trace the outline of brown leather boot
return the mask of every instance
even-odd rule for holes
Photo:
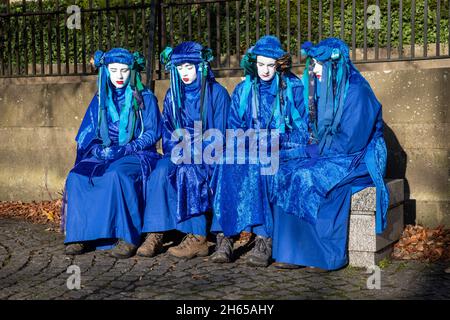
[[[152,257],[157,254],[161,252],[163,248],[163,244],[162,240],[163,238],[163,234],[161,233],[148,233],[146,236],[145,240],[138,249],[137,251],[137,255],[145,257]]]
[[[190,259],[196,257],[196,256],[201,257],[207,256],[209,252],[208,243],[207,245],[206,237],[198,235],[188,234],[178,246],[172,247],[168,249],[168,253],[176,257]]]

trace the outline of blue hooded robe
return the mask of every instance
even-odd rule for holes
[[[156,168],[148,180],[147,187],[148,204],[145,210],[143,232],[161,232],[175,229],[185,233],[206,236],[207,232],[207,219],[206,215],[211,209],[211,191],[209,185],[210,177],[212,173],[212,166],[204,163],[183,163],[175,164],[171,157],[172,149],[179,143],[170,138],[176,129],[183,129],[193,135],[194,131],[194,122],[202,122],[202,130],[217,129],[224,133],[230,98],[227,90],[216,81],[208,63],[213,59],[210,50],[194,42],[185,42],[172,49],[167,47],[161,55],[162,62],[170,72],[171,86],[167,92],[164,101],[163,113],[162,140],[164,156],[157,164]],[[186,63],[190,63],[195,65],[197,72],[197,79],[189,85],[184,84],[179,77],[176,66]],[[193,158],[196,151],[192,151]],[[202,94],[202,84],[204,89]]]
[[[303,86],[301,81],[289,71],[284,73],[276,72],[275,76],[269,81],[262,81],[256,73],[256,56],[261,55],[277,60],[286,54],[277,38],[272,36],[265,36],[258,41],[255,46],[249,49],[241,64],[247,72],[246,80],[237,85],[232,95],[232,102],[228,122],[228,129],[255,129],[258,133],[262,129],[268,129],[265,140],[268,147],[268,155],[275,157],[284,157],[293,154],[307,154],[306,146],[308,141],[307,116],[303,107]],[[234,236],[243,231],[249,231],[264,237],[272,237],[273,221],[273,212],[270,200],[270,186],[273,175],[263,175],[261,169],[267,166],[255,159],[258,163],[250,163],[251,153],[245,154],[244,164],[238,164],[238,155],[235,149],[233,161],[229,164],[228,159],[224,159],[224,164],[219,165],[215,169],[212,185],[215,195],[214,200],[214,217],[211,232],[223,232],[225,236]],[[280,154],[275,153],[270,148],[275,141],[279,144]],[[278,132],[279,140],[272,141],[273,132]],[[283,80],[285,89],[281,89]],[[247,152],[249,146],[245,145]],[[261,150],[260,144],[257,150]],[[231,147],[228,143],[227,149]]]
[[[95,240],[94,245],[102,249],[110,248],[118,238],[138,246],[141,241],[142,215],[144,207],[144,183],[160,157],[156,150],[156,143],[161,137],[161,118],[156,98],[150,90],[143,87],[138,73],[143,67],[142,55],[133,55],[124,49],[116,48],[104,53],[97,51],[95,57],[96,65],[99,69],[99,89],[89,105],[76,137],[77,145],[77,156],[74,167],[69,173],[66,182],[64,195],[62,227],[66,234],[65,244]],[[129,83],[123,88],[115,88],[110,81],[107,67],[108,63],[121,63],[129,65],[132,70]],[[104,158],[97,158],[98,150],[109,150],[114,153]]]
[[[381,106],[368,83],[353,65],[349,59],[347,46],[339,39],[330,38],[323,41],[314,47],[308,43],[305,50],[310,59],[307,64],[303,78],[305,87],[308,86],[309,94],[305,94],[305,103],[310,114],[309,125],[312,139],[317,145],[318,153],[310,159],[300,157],[289,160],[281,166],[279,171],[275,176],[271,187],[272,197],[275,207],[275,220],[273,244],[273,258],[279,262],[316,267],[329,270],[339,269],[348,263],[347,244],[350,207],[352,194],[368,186],[375,185],[377,190],[376,232],[380,234],[386,225],[386,214],[389,202],[389,195],[383,179],[386,165],[386,148],[383,136],[383,127]],[[322,82],[317,81],[312,74],[311,57],[323,64]]]

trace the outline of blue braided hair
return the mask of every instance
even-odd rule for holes
[[[311,135],[310,142],[319,142],[319,150],[321,151],[331,143],[331,135],[336,132],[343,112],[343,107],[349,84],[349,79],[352,72],[359,72],[354,66],[350,59],[348,46],[341,40],[337,38],[327,38],[315,45],[310,42],[305,42],[302,46],[301,54],[307,57],[304,72],[302,78],[304,86],[304,99],[309,116],[310,134]],[[317,82],[313,72],[315,62],[312,59],[317,61],[323,65],[322,84],[320,85],[319,104],[317,104],[317,96],[316,92]],[[320,119],[318,122],[318,113],[323,115]]]

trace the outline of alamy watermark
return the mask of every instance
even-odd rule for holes
[[[276,129],[248,129],[244,131],[243,129],[226,129],[225,136],[219,129],[209,129],[203,132],[201,121],[194,121],[194,129],[192,133],[183,127],[172,132],[171,139],[174,142],[178,142],[173,148],[171,152],[171,161],[175,164],[205,164],[209,165],[220,164],[247,164],[260,165],[260,170],[262,175],[273,175],[278,171],[279,165],[279,131]],[[211,142],[205,146],[204,142]]]
[[[376,289],[381,289],[381,270],[379,266],[374,265],[369,267],[368,266],[366,273],[370,275],[366,281],[367,289],[371,290]]]
[[[79,266],[77,265],[70,265],[67,270],[66,273],[71,274],[68,278],[66,282],[66,285],[69,290],[80,290],[81,288],[81,271]]]

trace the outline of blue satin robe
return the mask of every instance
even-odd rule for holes
[[[308,159],[302,158],[292,159],[282,165],[272,184],[272,199],[274,203],[275,219],[273,246],[273,257],[276,261],[331,270],[339,269],[348,263],[347,244],[350,206],[352,194],[368,186],[376,185],[377,189],[377,232],[381,232],[385,225],[389,196],[383,179],[386,163],[386,148],[383,136],[383,127],[381,106],[367,82],[357,71],[353,70],[349,80],[349,86],[344,104],[344,110],[337,133],[329,132],[332,138],[330,146],[316,157]],[[319,123],[324,110],[318,110]]]
[[[205,164],[174,164],[171,160],[171,151],[178,142],[170,140],[172,133],[176,130],[174,117],[172,111],[171,92],[169,88],[164,101],[162,138],[164,157],[158,162],[147,183],[147,195],[148,203],[145,210],[143,232],[161,232],[175,229],[184,233],[191,233],[196,235],[207,236],[207,214],[211,209],[211,191],[209,185],[212,170],[212,166]],[[230,101],[229,95],[225,88],[214,80],[208,79],[205,98],[206,126],[203,122],[203,130],[216,128],[224,133]],[[194,130],[194,121],[200,121],[200,102],[201,84],[199,79],[190,85],[183,85],[184,95],[184,107],[180,110],[181,118],[181,127],[187,130],[192,134]]]
[[[156,150],[156,142],[161,138],[161,118],[156,98],[149,89],[142,91],[143,107],[137,117],[134,135],[132,140],[136,142],[137,148],[133,153],[113,161],[105,161],[95,158],[91,152],[92,147],[103,142],[97,137],[98,117],[98,95],[94,96],[88,108],[76,138],[77,144],[77,157],[74,168],[69,172],[65,185],[63,212],[63,227],[66,233],[65,244],[69,243],[96,240],[92,243],[100,249],[109,249],[119,238],[139,246],[141,239],[142,218],[144,207],[144,183],[160,157]],[[109,135],[113,145],[118,145],[119,121],[114,124],[108,114],[108,123]],[[113,100],[116,107],[123,103],[125,96],[125,89],[114,89]]]
[[[261,175],[261,164],[250,164],[247,158],[246,164],[237,164],[235,152],[234,164],[223,164],[216,167],[212,182],[212,186],[215,194],[214,199],[214,217],[211,232],[222,232],[227,236],[234,236],[243,231],[248,231],[266,237],[272,237],[273,229],[273,210],[270,198],[270,186],[273,175]],[[252,118],[252,108],[250,102],[241,120],[238,112],[241,98],[244,87],[244,82],[239,83],[232,94],[232,103],[228,120],[228,128],[246,130],[250,128],[277,129],[276,119],[272,118],[272,113],[276,92],[273,86],[276,79],[266,82],[258,79],[259,108],[256,123]],[[280,157],[287,153],[304,153],[309,137],[306,124],[306,115],[303,105],[303,86],[300,80],[294,74],[289,74],[293,92],[295,107],[299,112],[305,125],[299,128],[293,127],[281,134],[279,139]],[[252,90],[247,101],[252,101]]]

